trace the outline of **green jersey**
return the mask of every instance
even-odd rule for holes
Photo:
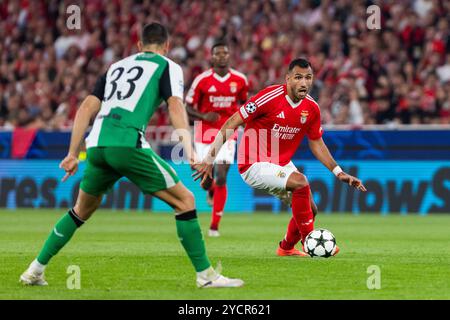
[[[91,131],[86,140],[86,147],[104,147],[108,146],[125,147],[150,148],[144,134],[148,123],[157,108],[163,100],[167,101],[172,96],[183,98],[184,85],[182,70],[180,66],[168,58],[152,52],[142,52],[123,59],[111,65],[106,74],[99,78],[92,94],[96,96],[102,101],[100,110],[95,120]]]

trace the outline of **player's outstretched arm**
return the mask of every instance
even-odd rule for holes
[[[236,112],[225,122],[216,136],[214,141],[212,144],[208,153],[201,163],[195,166],[195,171],[192,176],[193,176],[195,181],[202,178],[202,185],[208,178],[212,180],[212,173],[214,161],[218,153],[222,146],[234,133],[236,128],[244,123],[239,113],[240,112]]]
[[[356,188],[361,191],[365,192],[366,188],[359,179],[346,173],[339,167],[329,151],[327,147],[322,138],[313,140],[309,140],[309,146],[311,151],[317,159],[336,175],[339,180],[352,186]]]
[[[196,157],[195,153],[193,149],[192,141],[188,119],[185,107],[180,97],[172,96],[167,100],[170,120],[177,133],[179,137],[179,141],[183,144],[184,151],[186,152],[186,156],[190,164],[193,165],[196,161]]]
[[[214,141],[207,155],[203,161],[212,165],[219,151],[223,145],[234,133],[236,128],[237,128],[244,123],[241,116],[240,116],[239,112],[235,112],[224,124],[216,136]]]
[[[101,101],[97,97],[93,95],[89,95],[84,99],[79,108],[76,114],[72,131],[70,144],[69,151],[66,157],[60,163],[59,167],[65,170],[67,174],[63,177],[62,181],[66,181],[68,177],[73,175],[76,173],[78,166],[78,154],[79,156],[81,142],[83,141],[85,133],[89,125],[91,119],[99,112],[101,105]]]

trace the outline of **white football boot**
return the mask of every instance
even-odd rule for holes
[[[48,284],[44,277],[44,273],[39,273],[35,271],[28,269],[20,276],[19,282],[24,284],[25,285],[29,285],[44,286],[48,285]]]
[[[240,279],[236,279],[228,278],[220,274],[221,268],[220,263],[217,268],[219,272],[216,271],[211,267],[201,272],[197,272],[197,277],[196,284],[197,282],[197,287],[202,288],[219,288],[236,287],[240,287],[244,285],[244,281]]]
[[[219,237],[220,235],[219,231],[217,230],[209,229],[208,234],[209,237]]]
[[[48,285],[47,281],[45,280],[44,275],[45,266],[41,264],[36,260],[34,260],[30,265],[26,271],[20,276],[19,282],[24,284],[27,285],[31,285],[44,286]]]

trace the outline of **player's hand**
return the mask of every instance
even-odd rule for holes
[[[67,155],[61,162],[58,167],[64,169],[66,173],[64,177],[63,177],[61,181],[63,182],[67,180],[68,178],[76,173],[78,168],[78,162],[79,162],[78,158],[73,155]]]
[[[192,176],[196,182],[198,179],[202,179],[201,180],[200,184],[203,189],[208,190],[213,180],[213,164],[209,164],[205,162],[201,162],[201,163],[196,164],[193,166],[195,171],[192,175]]]
[[[203,120],[210,122],[214,122],[218,121],[220,117],[218,113],[214,112],[209,112],[205,114],[204,113]]]
[[[337,178],[341,181],[350,185],[363,192],[366,192],[367,190],[360,180],[359,179],[344,172],[342,172],[338,174]]]
[[[188,159],[191,170],[195,171],[198,164],[202,163],[200,162],[202,161],[198,160],[198,157],[194,149],[192,149],[191,157]]]

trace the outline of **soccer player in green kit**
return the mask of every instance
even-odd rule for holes
[[[51,258],[58,253],[71,238],[76,230],[91,216],[100,205],[104,194],[112,187],[117,180],[124,176],[138,186],[143,193],[155,196],[167,203],[174,209],[178,236],[195,269],[197,276],[196,282],[198,287],[206,288],[215,287],[239,287],[243,285],[243,280],[226,278],[213,269],[207,256],[203,238],[197,218],[194,195],[180,182],[175,171],[152,150],[144,135],[149,120],[163,99],[167,102],[171,123],[178,132],[187,158],[195,169],[195,159],[185,107],[183,103],[183,73],[181,67],[166,57],[169,44],[169,36],[165,27],[157,23],[152,23],[144,26],[138,46],[140,52],[125,58],[111,65],[106,74],[99,78],[93,91],[82,103],[75,118],[68,155],[61,162],[60,167],[66,171],[63,181],[77,172],[79,148],[91,119],[96,115],[92,129],[86,139],[87,155],[87,165],[82,179],[76,205],[57,222],[37,257],[20,277],[21,282],[28,285],[47,285],[44,275],[44,271]]]

